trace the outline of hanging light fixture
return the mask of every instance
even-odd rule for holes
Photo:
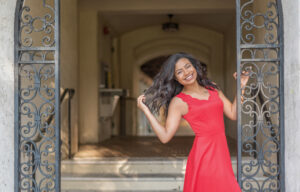
[[[175,32],[179,30],[179,24],[177,23],[172,22],[172,20],[173,14],[168,14],[169,20],[170,21],[162,24],[162,29],[167,32]]]

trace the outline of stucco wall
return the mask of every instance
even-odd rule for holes
[[[282,3],[283,7],[284,27],[284,75],[285,78],[284,83],[285,94],[284,92],[285,112],[285,164],[286,192],[293,192],[300,191],[300,164],[299,166],[300,158],[300,120],[299,116],[300,112],[300,22],[300,2],[297,0],[283,0]]]
[[[9,191],[13,191],[14,187],[14,107],[13,109],[14,103],[14,19],[16,0],[6,1],[8,0],[0,0],[0,67],[0,132],[0,168],[1,172],[0,177],[0,191],[5,192]]]
[[[98,16],[97,12],[87,11],[80,11],[79,14],[79,77],[80,79],[79,84],[80,108],[79,106],[80,128],[79,134],[80,136],[80,143],[97,143],[99,135],[98,130],[98,92],[99,80],[98,47]]]
[[[106,22],[103,18],[101,14],[95,11],[83,11],[79,9],[79,81],[79,95],[80,99],[79,104],[79,120],[80,124],[79,131],[79,139],[81,144],[88,144],[97,143],[111,137],[111,120],[100,121],[100,109],[99,105],[101,101],[100,98],[99,89],[101,81],[101,67],[102,63],[107,64],[111,69],[112,65],[112,38],[111,34],[103,35],[103,27],[106,26]]]
[[[225,47],[224,51],[225,57],[225,61],[226,63],[224,73],[224,81],[225,83],[223,92],[228,99],[232,102],[233,102],[234,98],[236,95],[236,81],[233,76],[233,73],[236,72],[236,27],[235,18],[233,18],[231,25],[228,26],[228,30],[226,32],[224,36],[225,38]],[[227,135],[233,138],[236,138],[237,134],[237,122],[229,119],[224,115],[224,120],[226,129],[225,130]]]
[[[78,21],[77,0],[62,0],[61,3],[61,54],[60,62],[61,68],[60,74],[61,80],[61,88],[72,88],[75,90],[75,94],[71,101],[71,138],[72,153],[77,152],[78,148],[78,110],[79,94],[78,83],[79,85],[78,70],[79,66],[78,65]],[[61,103],[61,135],[63,143],[62,144],[62,148],[63,154],[68,154],[68,103],[66,99],[65,101]]]

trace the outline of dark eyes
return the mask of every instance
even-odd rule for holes
[[[186,70],[187,69],[191,67],[193,65],[189,64],[186,64],[188,65],[185,65]],[[182,71],[178,71],[176,74],[178,75],[182,73]]]

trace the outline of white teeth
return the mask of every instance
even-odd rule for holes
[[[184,79],[186,80],[190,80],[192,77],[192,75],[189,75],[189,76]]]

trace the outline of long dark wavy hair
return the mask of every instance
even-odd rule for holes
[[[150,88],[148,88],[145,92],[146,99],[145,103],[154,114],[159,114],[162,107],[164,112],[165,117],[167,117],[168,109],[171,99],[182,91],[183,87],[175,78],[175,65],[179,59],[184,58],[188,59],[193,65],[197,72],[197,82],[202,86],[211,90],[214,88],[219,89],[219,87],[207,78],[207,69],[206,65],[201,63],[191,55],[183,52],[179,52],[169,56],[162,66],[159,73],[154,77],[154,81]]]

